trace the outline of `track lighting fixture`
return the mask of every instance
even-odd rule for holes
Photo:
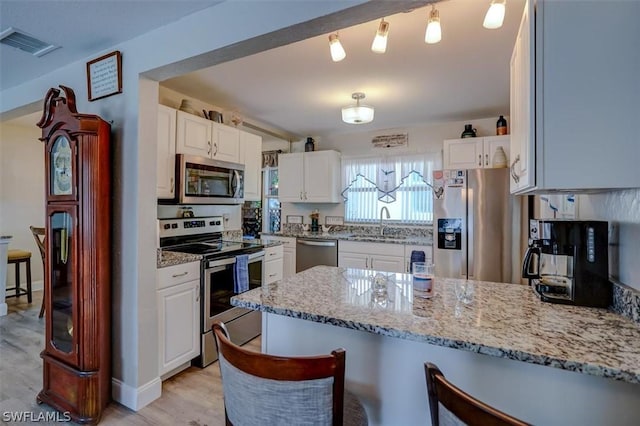
[[[488,29],[496,29],[501,27],[503,23],[505,14],[505,8],[506,0],[492,0],[489,8],[486,14],[484,19],[483,26]]]
[[[384,20],[383,18],[380,23],[374,39],[371,46],[371,50],[376,53],[385,53],[387,45],[387,41],[389,28],[389,23]]]
[[[337,32],[334,34],[329,35],[329,40],[331,57],[334,62],[338,62],[342,60],[346,57],[346,53],[340,42]]]
[[[438,43],[441,39],[441,30],[440,19],[438,10],[435,9],[435,5],[432,5],[432,9],[429,15],[428,23],[425,34],[425,42],[429,44],[433,44]]]

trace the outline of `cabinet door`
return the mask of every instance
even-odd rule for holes
[[[535,187],[535,147],[534,130],[535,122],[533,118],[534,80],[535,73],[532,68],[535,63],[532,58],[534,52],[533,45],[534,23],[533,6],[532,1],[527,1],[525,5],[522,19],[516,40],[510,64],[510,116],[511,122],[510,149],[510,189],[512,193]]]
[[[295,249],[285,248],[283,252],[283,278],[287,278],[296,274],[296,258]]]
[[[182,111],[177,111],[176,153],[195,155],[206,157],[210,157],[212,152],[211,133],[211,121],[199,117]]]
[[[261,159],[262,137],[244,131],[240,131],[240,163],[245,165],[244,184],[244,197],[245,201],[260,201],[261,197]]]
[[[326,151],[304,152],[304,180],[303,201],[310,202],[337,202],[341,201],[340,192],[340,159],[339,154],[335,151],[328,150]]]
[[[212,126],[212,146],[211,157],[218,160],[238,163],[240,154],[240,133],[238,129],[215,122],[210,122]]]
[[[176,110],[162,105],[158,105],[157,126],[157,198],[174,198],[175,163],[176,137]]]
[[[280,154],[278,158],[278,166],[279,180],[278,197],[281,202],[299,202],[303,201],[304,184],[303,153],[292,153],[290,154]]]
[[[507,135],[500,135],[502,136],[484,137],[483,140],[483,168],[491,168],[495,167],[495,157],[497,148],[501,147],[504,151],[507,159],[507,164],[509,164],[510,142],[510,137]]]
[[[263,285],[269,284],[277,281],[282,279],[284,270],[284,262],[283,258],[280,258],[265,262],[264,263],[264,270]]]
[[[344,252],[339,252],[338,261],[338,266],[340,267],[362,269],[369,269],[370,265],[369,257],[365,254],[358,253]]]
[[[405,272],[404,259],[403,257],[390,256],[380,255],[370,255],[369,265],[370,269],[386,272]]]
[[[199,323],[199,281],[195,280],[158,291],[159,339],[160,343],[160,376],[198,356],[200,352],[199,334],[200,330]]]
[[[482,138],[466,138],[462,139],[445,140],[443,144],[444,169],[470,169],[483,167],[483,143]]]

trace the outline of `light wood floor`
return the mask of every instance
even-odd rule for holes
[[[42,386],[42,361],[39,356],[44,346],[44,319],[39,319],[38,315],[42,298],[42,291],[36,291],[31,305],[26,302],[26,297],[7,299],[8,315],[0,318],[0,413],[8,412],[29,411],[35,413],[53,411],[49,406],[36,404],[36,396]],[[100,425],[174,425],[207,426],[224,425],[224,413],[220,375],[217,362],[203,369],[191,367],[179,374],[163,382],[162,396],[136,413],[113,401],[103,415]],[[246,345],[250,349],[260,351],[260,336]]]

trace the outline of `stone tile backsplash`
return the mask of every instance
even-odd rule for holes
[[[397,226],[385,226],[384,235],[389,237],[398,236],[424,237],[431,238],[433,233],[432,227],[427,227],[423,226],[419,227],[409,227],[405,226],[401,227]],[[350,233],[360,235],[378,235],[380,231],[379,226],[363,225],[332,225],[331,228],[330,233]],[[301,224],[282,224],[282,232],[286,234],[293,234],[302,233],[303,229]]]
[[[621,283],[613,282],[613,303],[611,309],[614,312],[630,319],[640,324],[640,292]]]

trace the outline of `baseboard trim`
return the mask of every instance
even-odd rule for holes
[[[158,377],[140,387],[135,388],[128,385],[115,378],[112,378],[112,398],[119,403],[135,411],[138,411],[161,396],[162,390],[162,382],[159,377]]]

